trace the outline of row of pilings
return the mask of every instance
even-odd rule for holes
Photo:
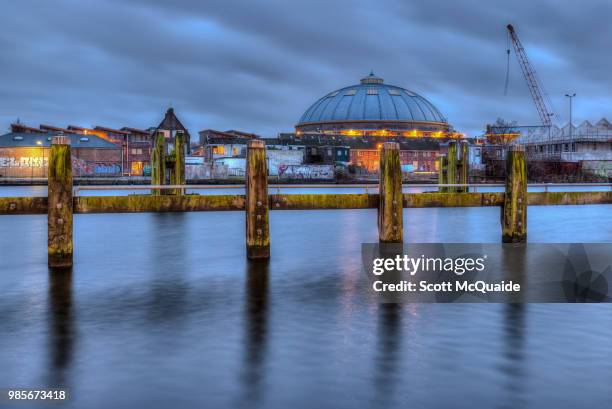
[[[73,263],[73,205],[72,189],[73,185],[71,163],[70,140],[62,135],[53,138],[49,161],[48,218],[48,262],[50,267],[58,268],[71,267]],[[265,146],[262,140],[251,140],[247,146],[246,192],[244,197],[246,214],[246,243],[247,257],[253,259],[266,259],[270,257],[270,238],[269,219],[270,201],[268,193],[268,173]],[[380,242],[403,243],[403,210],[406,204],[402,189],[402,177],[399,144],[394,142],[383,143],[381,154],[378,205],[378,229]],[[514,145],[508,153],[504,200],[501,211],[502,241],[516,243],[526,241],[527,231],[526,221],[527,211],[527,180],[524,149]],[[153,184],[163,185],[170,181],[176,185],[184,185],[184,151],[178,136],[172,154],[166,157],[166,141],[157,138],[153,165],[154,175]],[[440,174],[444,173],[441,180],[448,184],[451,180],[466,185],[468,181],[468,162],[467,143],[450,143],[448,156],[441,158]],[[184,189],[152,189],[153,194],[163,194],[180,199],[184,194]],[[468,186],[461,186],[451,190],[444,190],[444,194],[467,194]],[[171,166],[171,177],[163,177]],[[459,145],[460,155],[456,152]]]

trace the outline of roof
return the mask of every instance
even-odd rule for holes
[[[379,121],[430,122],[447,123],[446,119],[435,106],[426,99],[415,92],[393,85],[385,84],[383,79],[372,74],[362,79],[360,84],[353,85],[330,92],[310,106],[302,116],[297,126],[315,123],[358,121]]]
[[[38,134],[36,133],[11,133],[0,135],[0,147],[50,147],[52,138],[52,137],[57,135],[53,133]],[[121,149],[118,146],[99,137],[94,135],[72,134],[64,134],[64,136],[69,137],[71,141],[71,146],[75,148],[112,149]]]
[[[130,133],[135,134],[149,135],[150,133],[150,131],[136,128],[128,127],[122,127],[121,129],[122,131],[126,131]]]
[[[156,131],[161,129],[162,130],[175,130],[173,131],[180,130],[186,133],[185,134],[189,135],[188,131],[176,116],[173,108],[169,108],[166,112],[164,119],[161,122],[156,129]]]
[[[105,132],[121,134],[127,135],[131,133],[130,132],[122,130],[116,129],[100,126],[96,126],[95,125],[94,130],[106,131]]]

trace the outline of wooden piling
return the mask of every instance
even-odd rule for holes
[[[459,157],[460,155],[458,166],[458,184],[469,184],[469,146],[466,140],[459,143]],[[458,187],[456,192],[468,192],[468,187]]]
[[[380,195],[378,216],[379,242],[401,243],[403,240],[403,214],[402,175],[401,170],[399,144],[394,142],[387,142],[383,144],[380,161]]]
[[[457,142],[453,141],[449,142],[447,158],[447,166],[446,179],[448,184],[457,184]],[[457,191],[457,187],[447,187],[446,192],[453,193]]]
[[[246,198],[245,202],[246,214],[246,234],[247,256],[250,259],[265,259],[270,257],[269,218],[269,212],[267,164],[264,141],[258,140],[250,140],[247,145],[246,189]]]
[[[444,184],[448,183],[447,180],[447,171],[448,163],[446,155],[440,155],[439,158],[439,166],[438,183],[440,184]],[[445,187],[439,187],[438,190],[439,193],[443,193],[447,192],[447,188]]]
[[[159,185],[166,184],[165,154],[165,138],[163,132],[158,132],[154,139],[154,141],[151,159],[151,185]],[[154,195],[161,195],[162,191],[157,189],[150,192]]]
[[[60,135],[53,137],[48,164],[48,265],[52,268],[70,268],[73,263],[73,221],[72,170],[70,144],[70,138]]]
[[[185,179],[185,137],[183,131],[177,131],[175,138],[174,163],[174,168],[172,174],[172,184],[179,185],[185,185]],[[180,195],[184,194],[184,189],[176,189],[174,194]]]
[[[504,203],[501,209],[502,239],[503,243],[521,243],[526,242],[527,236],[527,176],[524,146],[512,145],[507,153],[506,164],[506,174]]]

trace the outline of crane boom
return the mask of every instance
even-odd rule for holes
[[[515,52],[532,97],[543,125],[548,126],[552,126],[552,121],[551,117],[554,115],[545,100],[534,69],[529,62],[527,55],[512,25],[508,23],[507,28],[510,37],[512,41]]]

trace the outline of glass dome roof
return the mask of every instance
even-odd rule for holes
[[[370,75],[362,79],[360,84],[345,87],[329,93],[317,101],[307,109],[296,126],[318,123],[360,121],[383,121],[426,122],[447,123],[446,119],[433,104],[421,96],[413,92],[397,86],[385,84],[383,79],[370,72]]]

